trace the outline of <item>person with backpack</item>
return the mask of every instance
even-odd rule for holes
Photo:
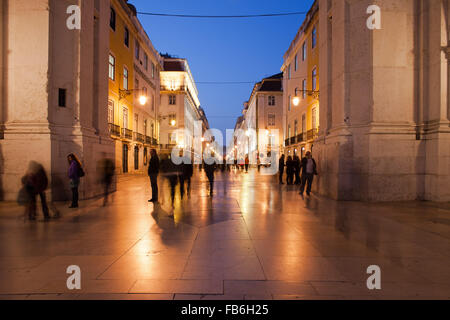
[[[71,206],[68,207],[70,208],[78,208],[78,189],[80,181],[80,178],[84,176],[85,174],[80,161],[79,162],[78,158],[72,153],[67,156],[67,158],[69,165],[69,170],[68,174],[70,181],[70,185],[72,192],[72,202]]]

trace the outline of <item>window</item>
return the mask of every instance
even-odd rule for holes
[[[135,83],[134,88],[138,89],[139,87],[139,81],[136,77],[135,79]],[[135,98],[138,98],[139,96],[139,90],[137,90],[133,91],[135,92]]]
[[[315,91],[316,91],[317,87],[317,70],[315,67],[312,72],[312,90]]]
[[[58,106],[61,107],[66,107],[66,89],[62,88],[59,88],[58,91]]]
[[[169,95],[169,105],[176,105],[176,96],[174,95]]]
[[[151,69],[152,75],[153,80],[155,77],[155,65],[156,64],[152,63],[152,71]]]
[[[109,78],[114,81],[115,79],[115,57],[110,54],[109,57]]]
[[[114,101],[109,99],[108,102],[108,123],[114,123]]]
[[[288,138],[292,137],[291,136],[291,126],[289,123],[288,128]]]
[[[307,86],[307,82],[305,78],[302,82],[302,91],[303,89],[302,94],[304,100],[306,97]]]
[[[291,65],[289,65],[288,68],[288,79],[291,79]]]
[[[169,125],[171,126],[175,126],[176,124],[176,114],[170,114],[168,117]]]
[[[135,44],[135,57],[138,61],[140,57],[140,45],[138,41],[136,39]]]
[[[297,61],[298,57],[296,54],[294,60],[295,60],[294,63],[294,70],[297,71]]]
[[[146,87],[144,87],[146,86],[142,87],[142,95],[143,95],[147,97],[149,96],[147,96],[147,92],[148,92]]]
[[[298,134],[298,122],[296,119],[294,122],[294,136],[296,137]]]
[[[316,27],[314,27],[312,31],[312,49],[314,49],[316,47],[317,37]]]
[[[139,121],[138,114],[135,114],[134,117],[134,130],[135,132],[139,132],[138,127]]]
[[[124,42],[125,46],[129,47],[129,31],[127,27],[125,25],[124,30]]]
[[[124,67],[123,78],[123,86],[125,90],[128,90],[128,71],[126,67]]]
[[[110,25],[111,29],[115,31],[116,29],[116,14],[115,10],[111,7],[110,14]]]
[[[153,139],[154,135],[154,125],[155,124],[151,123],[151,136]]]
[[[151,93],[148,97],[151,105],[151,110],[154,111],[154,98],[152,94]]]
[[[288,100],[288,111],[291,111],[291,103],[292,99],[291,101],[291,95],[289,95]]]
[[[144,66],[145,70],[148,70],[148,56],[145,52],[144,54]]]
[[[275,114],[269,114],[268,117],[268,125],[271,126],[275,126]]]
[[[168,133],[168,138],[169,144],[176,144],[176,133]]]
[[[307,56],[307,48],[306,41],[305,41],[302,46],[302,61],[305,61]]]
[[[268,99],[268,105],[271,106],[275,106],[275,96],[269,96]]]
[[[302,117],[302,133],[304,134],[306,131],[306,114],[303,114]]]
[[[137,170],[139,169],[139,147],[137,146],[135,146],[134,151],[134,169]]]
[[[318,108],[314,107],[312,109],[312,128],[315,129],[317,128],[317,109]]]
[[[125,107],[123,107],[123,125],[122,127],[126,129],[128,129],[128,109]]]
[[[143,133],[146,137],[147,135],[147,119],[145,119],[144,122],[143,126],[144,130]]]

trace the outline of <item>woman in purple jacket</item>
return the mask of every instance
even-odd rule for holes
[[[67,156],[67,157],[69,164],[69,170],[68,174],[70,181],[70,185],[72,192],[72,203],[70,207],[68,208],[77,208],[78,206],[78,188],[80,180],[80,172],[82,167],[80,162],[77,157],[73,154],[72,153]]]

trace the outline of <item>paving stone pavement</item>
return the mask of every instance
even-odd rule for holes
[[[450,299],[450,205],[427,202],[380,203],[337,202],[315,195],[301,199],[295,186],[278,185],[276,177],[263,175],[252,169],[248,174],[233,171],[216,174],[215,195],[209,198],[205,173],[196,171],[192,184],[192,194],[181,199],[177,191],[174,209],[170,206],[167,181],[161,178],[160,205],[147,202],[151,193],[148,176],[121,176],[111,202],[103,208],[101,199],[83,200],[79,209],[68,209],[66,202],[53,205],[63,216],[48,222],[23,220],[23,207],[7,202],[0,203],[0,299],[200,299],[218,300],[287,299]],[[81,290],[68,290],[66,283],[68,276],[66,269],[71,264],[81,268]],[[367,285],[367,266],[376,265],[381,268],[381,290],[368,290]]]

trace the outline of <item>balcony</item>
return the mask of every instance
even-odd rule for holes
[[[121,137],[125,139],[132,140],[133,136],[133,131],[129,129],[123,128],[122,127],[121,133]]]
[[[145,136],[145,143],[149,145],[151,145],[152,141],[151,139],[153,139],[151,137],[147,136]]]
[[[312,140],[318,137],[318,134],[319,128],[314,128],[316,129],[308,130],[307,135],[307,140]]]
[[[285,146],[289,146],[290,144],[290,139],[286,139],[285,142]]]
[[[108,123],[109,132],[111,136],[121,137],[120,136],[120,126],[118,125],[116,125],[112,123]]]
[[[152,145],[156,145],[154,146],[158,145],[157,139],[156,138],[152,138]]]
[[[301,143],[305,140],[304,138],[304,134],[302,133],[300,134],[296,137],[297,141],[297,143]]]
[[[296,142],[296,137],[291,137],[290,140],[290,145],[294,145]]]
[[[134,135],[134,141],[135,141],[139,142],[144,143],[145,139],[145,136],[142,134],[135,132]]]

